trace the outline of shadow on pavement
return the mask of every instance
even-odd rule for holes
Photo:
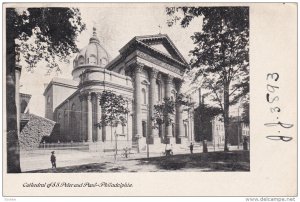
[[[178,171],[199,171],[203,172],[224,171],[250,171],[250,164],[249,151],[234,151],[230,152],[212,152],[206,153],[188,154],[184,154],[169,156],[147,158],[131,159],[114,162],[94,163],[81,165],[61,167],[54,169],[48,169],[29,171],[26,173],[80,173],[93,172],[97,173],[104,172],[145,172]]]

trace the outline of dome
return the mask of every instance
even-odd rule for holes
[[[74,69],[80,66],[88,65],[92,65],[97,66],[104,68],[109,62],[109,56],[107,52],[101,45],[96,33],[96,28],[93,28],[93,36],[90,38],[89,43],[86,47],[80,50],[80,51],[74,60],[73,65],[73,67]]]

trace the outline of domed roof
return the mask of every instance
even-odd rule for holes
[[[107,52],[101,45],[96,33],[96,28],[93,28],[93,36],[90,38],[89,43],[87,46],[80,50],[80,52],[79,52],[74,60],[73,67],[74,68],[79,67],[77,66],[92,65],[99,66],[104,68],[109,62],[109,56]]]

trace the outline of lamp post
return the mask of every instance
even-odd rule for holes
[[[238,137],[237,138],[238,144],[237,148],[239,149],[240,139],[240,117],[239,110],[241,105],[239,105],[238,110]]]
[[[238,144],[238,148],[239,150],[240,138],[240,130],[242,130],[241,126],[239,125],[241,125],[240,114],[240,109],[242,106],[242,102],[244,99],[245,98],[241,98],[238,108],[238,138],[237,136]]]

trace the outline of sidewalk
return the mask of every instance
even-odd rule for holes
[[[55,150],[55,153],[57,161],[57,167],[73,166],[94,163],[115,163],[123,161],[126,161],[130,159],[134,159],[147,158],[147,151],[144,149],[137,153],[129,154],[128,158],[122,157],[121,152],[118,152],[117,158],[115,162],[114,152],[93,152],[89,151],[69,150]],[[23,172],[34,170],[38,170],[51,168],[50,157],[52,150],[37,150],[33,151],[21,151],[21,157],[20,155],[21,163],[21,168]],[[174,149],[173,152],[174,155],[181,154],[190,154],[190,149]],[[162,156],[163,151],[157,152],[152,152],[150,149],[149,157],[157,157]],[[194,153],[202,153],[202,147],[194,148]],[[208,148],[208,152],[213,152],[214,148]],[[230,150],[237,150],[237,147],[230,147]],[[223,148],[218,148],[218,150],[215,148],[215,151],[219,151],[223,151]],[[242,149],[240,146],[240,150]]]

